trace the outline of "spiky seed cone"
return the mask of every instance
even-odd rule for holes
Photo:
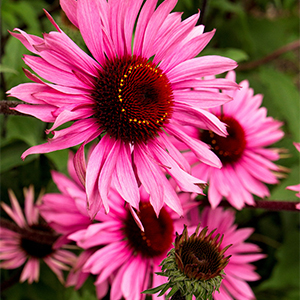
[[[222,279],[225,274],[223,270],[229,261],[230,256],[224,257],[224,253],[231,245],[227,246],[221,250],[221,245],[223,237],[218,234],[213,238],[212,236],[216,229],[207,234],[208,228],[206,227],[200,231],[200,223],[193,234],[189,237],[186,225],[184,225],[184,230],[180,236],[177,232],[175,237],[174,247],[168,253],[167,257],[161,263],[162,272],[156,274],[168,277],[168,283],[162,285],[144,292],[152,294],[160,291],[159,296],[163,295],[170,287],[171,290],[166,297],[170,297],[176,294],[181,294],[181,296],[187,300],[192,300],[193,294],[199,300],[213,300],[212,296],[213,292],[218,291],[220,287]]]

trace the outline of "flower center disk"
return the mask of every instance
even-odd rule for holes
[[[140,203],[140,210],[138,215],[144,227],[144,232],[139,229],[132,216],[128,210],[127,218],[125,222],[124,231],[129,243],[135,252],[140,252],[143,256],[148,257],[154,257],[163,254],[170,249],[173,241],[173,222],[169,214],[165,208],[162,208],[158,217],[158,219],[150,203]]]
[[[183,263],[187,270],[187,275],[192,278],[196,277],[201,280],[207,280],[214,277],[219,273],[220,267],[222,263],[222,256],[220,256],[219,252],[215,246],[215,245],[205,240],[196,240],[194,241],[184,242],[182,246],[181,259]]]
[[[116,139],[131,143],[146,142],[156,136],[171,117],[173,104],[173,96],[170,82],[167,77],[160,68],[150,61],[141,57],[130,56],[107,61],[100,71],[95,83],[95,87],[92,96],[95,101],[94,114],[102,130]]]
[[[224,165],[236,162],[240,159],[245,149],[246,145],[245,133],[244,130],[237,120],[228,116],[222,115],[217,117],[223,122],[227,124],[227,130],[228,134],[225,138],[217,135],[211,131],[205,131],[201,133],[201,140],[211,146],[212,150],[220,159],[223,164]]]
[[[51,229],[51,228],[46,225],[44,226],[39,224],[37,225],[32,225],[29,231],[22,235],[20,243],[21,248],[29,255],[36,258],[43,258],[53,253],[54,252],[53,247],[54,242],[57,240],[57,237]]]

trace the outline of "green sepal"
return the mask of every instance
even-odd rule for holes
[[[162,276],[168,277],[168,275],[163,272],[155,272],[155,274]]]
[[[170,292],[167,294],[166,298],[170,298],[172,296],[177,292],[179,288],[177,286],[173,286]]]
[[[167,283],[164,288],[163,288],[158,296],[162,296],[168,289],[172,287],[172,286],[169,281],[168,285]]]
[[[150,289],[148,289],[144,291],[141,292],[144,294],[153,294],[158,293],[162,288],[163,290],[163,287],[167,284],[165,283],[163,284],[158,286]]]

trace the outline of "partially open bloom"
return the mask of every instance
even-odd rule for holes
[[[228,245],[233,245],[226,251],[226,255],[230,255],[230,259],[224,270],[225,274],[222,281],[219,291],[213,294],[213,298],[216,300],[229,300],[233,299],[240,300],[245,300],[256,299],[247,281],[254,281],[260,279],[259,275],[255,271],[255,267],[250,263],[265,257],[265,255],[260,253],[260,249],[256,244],[245,242],[245,241],[253,232],[253,228],[245,228],[237,229],[237,225],[234,224],[235,214],[233,210],[225,210],[220,207],[213,209],[206,207],[203,211],[200,217],[201,226],[205,227],[207,226],[209,231],[218,228],[211,237],[215,237],[218,233],[223,236],[222,244],[220,246],[221,249]],[[197,218],[198,212],[195,212],[193,219]]]
[[[196,26],[199,13],[183,21],[180,13],[171,13],[178,0],[165,0],[156,8],[157,0],[130,0],[126,1],[84,0],[61,0],[61,6],[70,20],[79,30],[93,58],[78,47],[58,26],[48,13],[47,15],[57,31],[46,34],[41,38],[16,29],[20,33],[11,33],[17,38],[36,56],[25,55],[24,62],[46,82],[26,70],[26,75],[34,82],[22,84],[9,90],[10,95],[29,103],[19,105],[16,110],[36,117],[46,122],[55,123],[47,132],[54,134],[48,143],[32,147],[23,153],[22,158],[34,153],[45,153],[82,144],[74,158],[77,171],[86,189],[90,216],[94,217],[102,206],[109,212],[108,198],[112,177],[118,181],[116,188],[126,202],[138,209],[140,199],[138,189],[140,182],[150,195],[150,201],[157,215],[165,203],[182,216],[182,211],[179,200],[165,177],[165,171],[174,178],[182,190],[197,193],[203,192],[199,186],[203,181],[189,175],[189,165],[169,140],[169,136],[174,136],[186,144],[200,160],[215,167],[221,167],[220,159],[204,143],[189,136],[181,129],[183,125],[194,125],[200,128],[210,130],[222,136],[226,135],[226,126],[216,117],[205,109],[226,103],[231,98],[227,94],[218,92],[219,89],[235,89],[237,85],[233,81],[222,79],[201,80],[203,77],[222,73],[236,67],[236,63],[230,59],[218,56],[196,57],[212,38],[214,31],[203,33],[204,26]],[[82,155],[85,145],[96,138],[100,138],[91,155],[85,171]],[[70,121],[74,122],[68,128],[56,130],[62,125]]]
[[[12,208],[2,202],[1,205],[3,209],[11,218],[16,224],[2,218],[0,225],[0,241],[1,245],[0,254],[0,267],[4,269],[14,269],[19,267],[24,264],[24,267],[20,277],[20,283],[28,280],[28,284],[39,280],[40,260],[43,260],[56,275],[62,283],[64,280],[62,271],[70,268],[66,265],[71,265],[75,262],[76,256],[72,253],[63,249],[63,242],[59,239],[59,235],[54,231],[40,218],[38,208],[34,203],[34,190],[32,185],[29,189],[24,189],[25,201],[25,217],[18,202],[12,191],[8,191]]]
[[[160,271],[159,265],[171,247],[175,237],[175,231],[182,230],[183,222],[189,222],[184,218],[179,218],[179,215],[164,205],[157,217],[149,201],[149,196],[141,186],[140,191],[141,200],[138,212],[130,211],[130,205],[124,206],[124,201],[118,193],[112,189],[109,196],[114,204],[111,207],[111,212],[107,214],[99,212],[95,220],[102,222],[90,225],[87,229],[79,231],[70,235],[69,238],[76,241],[77,245],[85,250],[82,254],[82,264],[81,279],[85,272],[97,275],[96,286],[104,283],[108,280],[111,281],[110,299],[140,300],[146,298],[141,292],[148,288],[164,283],[166,279],[160,276],[156,276],[154,273]],[[186,194],[181,197],[183,207],[185,212],[191,207],[195,207],[195,203],[189,201],[189,196]],[[135,218],[139,218],[144,230],[143,232],[138,226]],[[88,256],[84,253],[88,251]],[[76,274],[74,272],[73,280]],[[84,257],[86,260],[84,264]]]
[[[230,256],[225,257],[224,253],[231,245],[221,248],[223,236],[220,239],[220,234],[211,237],[216,229],[207,234],[209,228],[205,227],[200,232],[200,222],[194,233],[189,236],[186,225],[181,235],[176,232],[176,237],[173,248],[168,252],[168,257],[163,260],[161,264],[162,272],[158,274],[168,277],[168,282],[152,290],[154,292],[161,290],[160,296],[168,289],[172,289],[168,293],[167,297],[174,295],[171,299],[178,299],[179,296],[185,299],[190,300],[195,296],[197,300],[203,300],[212,299],[212,295],[216,290],[219,291],[222,279],[223,270],[228,263]]]
[[[293,190],[291,191],[296,191],[296,193],[297,191],[296,196],[300,198],[300,182],[299,184],[291,186],[286,187],[286,189]],[[300,143],[294,143],[294,145],[299,152],[300,152]],[[298,204],[296,205],[297,209],[300,209],[300,204]]]
[[[276,175],[281,168],[271,161],[279,159],[278,149],[266,148],[281,139],[284,134],[280,127],[282,123],[267,116],[267,111],[265,107],[260,107],[263,98],[261,94],[253,95],[253,89],[249,88],[249,82],[246,80],[240,83],[241,89],[233,91],[222,91],[233,98],[233,100],[219,107],[211,108],[210,112],[214,113],[219,119],[227,125],[228,136],[222,137],[216,134],[210,130],[201,132],[195,131],[194,134],[203,141],[211,146],[211,148],[220,159],[223,165],[221,169],[218,169],[203,163],[199,163],[195,156],[189,157],[189,161],[192,165],[192,174],[197,177],[209,182],[208,193],[208,199],[213,208],[217,207],[223,197],[229,201],[231,205],[240,210],[245,204],[254,205],[253,193],[262,198],[270,195],[267,186],[263,183],[274,184],[278,183]],[[235,80],[235,73],[232,71],[226,76],[228,79]]]

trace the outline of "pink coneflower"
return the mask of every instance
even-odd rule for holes
[[[297,191],[296,196],[300,198],[300,182],[299,184],[291,186],[286,187],[286,189],[293,190],[291,191],[296,191],[296,193]],[[297,150],[300,152],[300,143],[297,143],[295,142],[293,143]],[[300,203],[295,206],[297,207],[295,208],[300,209]]]
[[[260,107],[263,98],[261,94],[253,95],[253,91],[249,86],[249,82],[246,80],[240,83],[241,89],[234,91],[222,91],[233,98],[233,100],[219,107],[211,108],[210,112],[214,113],[219,119],[227,125],[228,137],[222,137],[211,131],[204,131],[200,133],[200,139],[211,146],[211,148],[220,159],[223,165],[221,169],[215,168],[203,163],[198,163],[198,159],[195,156],[189,157],[189,162],[194,165],[192,168],[192,174],[197,177],[209,182],[208,195],[209,202],[213,208],[217,207],[224,196],[234,208],[241,209],[246,204],[251,205],[255,204],[252,193],[262,198],[270,195],[269,191],[264,183],[275,184],[278,182],[275,173],[281,169],[271,161],[279,159],[279,155],[277,150],[266,147],[280,140],[284,134],[282,130],[279,129],[282,123],[273,119],[272,117],[267,117],[267,111],[265,107]],[[235,80],[235,74],[232,70],[225,78]],[[199,133],[196,129],[195,136],[199,137]]]
[[[3,209],[11,218],[16,224],[2,218],[0,225],[0,242],[1,246],[0,253],[0,267],[4,269],[15,269],[25,264],[20,277],[20,282],[28,281],[30,284],[34,281],[38,282],[40,267],[40,260],[44,261],[57,276],[59,280],[63,283],[64,280],[62,271],[70,268],[66,265],[71,265],[75,262],[76,256],[72,253],[66,250],[61,249],[63,242],[59,239],[59,235],[55,232],[40,218],[38,208],[34,203],[34,189],[32,185],[29,189],[24,189],[25,203],[24,215],[18,202],[13,192],[9,190],[9,195],[12,208],[2,202],[1,205]]]
[[[224,269],[225,274],[220,287],[220,293],[215,292],[213,296],[215,300],[228,300],[232,299],[241,300],[246,300],[255,299],[253,292],[247,282],[248,281],[254,281],[260,279],[259,275],[254,271],[255,267],[249,263],[251,263],[265,257],[265,255],[260,253],[260,249],[257,245],[250,243],[246,243],[245,241],[252,233],[254,229],[248,228],[237,229],[237,225],[234,224],[235,214],[231,209],[225,210],[220,207],[213,209],[205,207],[200,217],[200,221],[201,227],[208,227],[208,232],[217,228],[217,229],[212,236],[213,239],[217,234],[224,235],[221,246],[221,249],[226,246],[232,244],[232,245],[226,252],[226,256],[231,255],[228,263]],[[193,219],[197,218],[198,211],[196,213]]]
[[[86,259],[82,272],[98,275],[94,285],[104,284],[109,279],[111,283],[110,299],[121,299],[122,297],[127,300],[140,300],[146,297],[140,293],[148,288],[159,285],[165,282],[166,278],[153,274],[160,271],[159,265],[171,247],[175,237],[175,231],[182,231],[183,223],[188,221],[184,218],[179,218],[178,214],[171,210],[167,206],[163,206],[158,217],[156,215],[149,201],[149,195],[141,188],[141,201],[139,205],[139,211],[136,216],[139,218],[144,228],[144,232],[139,228],[128,205],[124,206],[124,201],[118,193],[112,190],[109,196],[114,205],[111,206],[110,214],[100,213],[96,216],[96,220],[102,222],[90,225],[86,230],[81,230],[69,236],[69,238],[77,242],[78,246],[93,254],[89,258],[83,253],[82,261]],[[191,207],[195,206],[195,203],[189,202],[189,196],[185,193],[181,198],[183,208],[185,212]],[[78,273],[83,279],[83,274]]]
[[[137,210],[140,202],[138,188],[140,182],[151,196],[150,201],[157,215],[165,203],[182,216],[182,210],[179,200],[165,177],[165,171],[174,178],[182,190],[192,192],[201,193],[201,189],[198,185],[204,182],[189,175],[189,165],[171,143],[168,137],[173,136],[182,141],[193,151],[200,160],[215,167],[222,166],[219,160],[209,149],[207,145],[188,136],[182,129],[183,125],[192,124],[200,128],[210,130],[220,135],[226,135],[225,125],[217,118],[204,109],[222,104],[231,99],[226,93],[218,93],[218,89],[236,89],[236,84],[232,81],[221,79],[202,80],[203,77],[222,73],[236,67],[236,63],[230,59],[218,56],[196,57],[212,38],[214,31],[203,33],[204,26],[196,26],[199,13],[181,22],[181,13],[171,13],[178,0],[166,0],[156,8],[157,1],[147,0],[142,7],[143,0],[120,1],[88,0],[62,0],[61,5],[70,20],[79,30],[93,58],[80,49],[58,26],[51,17],[47,14],[57,31],[44,34],[42,38],[28,34],[18,28],[12,35],[19,39],[27,49],[38,56],[24,56],[25,63],[45,81],[25,70],[26,75],[35,82],[22,84],[9,90],[10,95],[18,98],[30,104],[20,104],[15,110],[32,115],[46,122],[55,123],[47,132],[54,134],[48,143],[32,147],[23,153],[22,158],[34,153],[45,153],[82,144],[78,151],[74,162],[81,179],[85,178],[85,182],[90,216],[94,217],[102,206],[109,212],[108,195],[112,178],[116,178],[117,182],[116,188],[125,200]],[[82,162],[83,146],[96,138],[101,138],[90,156],[86,171]],[[54,130],[69,121],[74,121],[73,125],[60,130]]]

